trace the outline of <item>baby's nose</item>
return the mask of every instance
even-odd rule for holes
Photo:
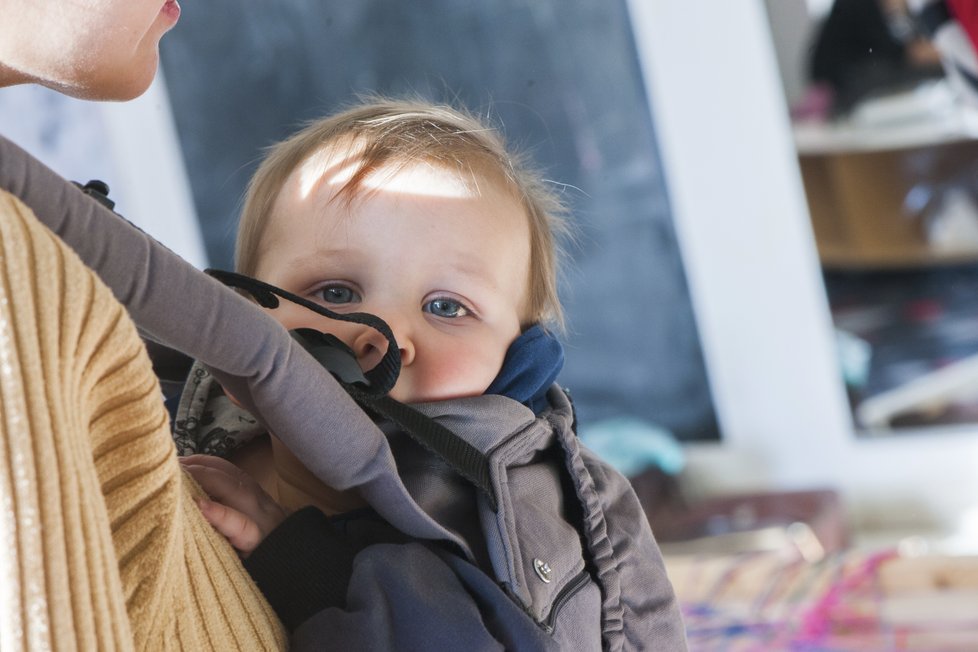
[[[376,329],[365,327],[353,341],[352,349],[362,370],[369,371],[380,363],[387,351],[389,343],[385,336]],[[387,322],[398,345],[402,367],[412,364],[415,354],[415,349],[408,329],[397,322]]]
[[[413,362],[415,355],[414,336],[409,319],[392,319],[387,322],[397,343],[400,354],[402,368],[409,365]]]
[[[369,371],[379,364],[386,352],[388,347],[388,340],[378,331],[369,327],[363,327],[355,339],[351,347],[361,368],[365,371]]]

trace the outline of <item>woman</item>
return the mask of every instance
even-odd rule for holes
[[[84,243],[87,220],[77,206],[89,200],[0,137],[0,169],[4,170],[0,202],[0,355],[4,363],[0,388],[0,532],[6,544],[0,555],[0,649],[282,649],[286,646],[285,632],[231,550],[201,518],[194,501],[194,489],[179,470],[157,386],[145,351],[122,305],[66,245],[39,224],[33,213],[55,229],[73,205],[71,221],[63,220],[59,233],[74,244]],[[0,0],[0,87],[34,82],[79,98],[126,101],[144,92],[157,72],[159,39],[179,20],[180,8],[175,0]],[[103,255],[103,274],[111,284],[113,251],[130,256],[148,255],[149,245],[134,240],[96,243],[86,260]],[[118,269],[114,292],[137,303],[150,293],[125,288],[126,269]],[[184,275],[200,285],[200,276],[183,266]]]

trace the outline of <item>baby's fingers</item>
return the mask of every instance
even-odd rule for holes
[[[262,536],[258,526],[255,521],[249,518],[239,511],[218,502],[206,499],[199,499],[198,504],[205,520],[230,542],[229,543],[246,558],[261,542]]]
[[[243,504],[237,504],[242,500],[250,497],[250,493],[244,493],[245,488],[250,489],[250,483],[246,482],[247,478],[240,474],[235,466],[230,468],[208,464],[189,458],[181,460],[182,466],[194,479],[201,488],[213,499],[242,511],[247,511],[247,506]]]
[[[205,456],[190,456],[181,460],[184,469],[197,483],[213,502],[218,503],[241,514],[258,528],[258,541],[277,527],[286,516],[286,512],[261,487],[257,482],[246,473],[226,460]]]
[[[214,455],[202,454],[194,454],[185,456],[179,458],[180,463],[186,466],[200,466],[223,472],[230,476],[238,477],[243,479],[251,477],[234,464],[228,460]]]

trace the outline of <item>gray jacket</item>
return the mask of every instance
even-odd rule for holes
[[[550,391],[551,409],[538,416],[511,399],[489,396],[418,406],[460,434],[489,457],[498,511],[490,509],[483,498],[452,500],[463,493],[448,476],[429,472],[422,457],[414,470],[391,450],[398,440],[379,429],[337,383],[278,323],[239,295],[206,276],[64,180],[0,136],[0,185],[21,199],[99,275],[126,308],[144,336],[200,360],[229,391],[325,483],[340,490],[355,487],[379,516],[411,541],[372,544],[355,554],[344,610],[331,606],[301,622],[294,632],[294,649],[594,649],[687,649],[679,609],[647,521],[627,480],[580,446],[572,432],[572,410],[562,391]],[[562,512],[566,510],[580,515],[584,543]],[[537,451],[558,451],[558,459],[538,463]],[[572,488],[569,497],[557,477],[563,466]],[[317,400],[309,400],[308,387],[317,387]],[[554,607],[571,595],[549,623]]]

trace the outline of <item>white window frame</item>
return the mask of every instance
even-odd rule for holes
[[[691,479],[706,492],[768,488],[832,487],[840,490],[855,523],[864,527],[931,526],[950,529],[978,505],[978,426],[921,430],[878,439],[856,438],[835,354],[833,331],[763,0],[724,0],[720,2],[685,2],[674,0],[628,0],[638,53],[648,92],[675,223],[724,441],[719,445],[689,445]]]

